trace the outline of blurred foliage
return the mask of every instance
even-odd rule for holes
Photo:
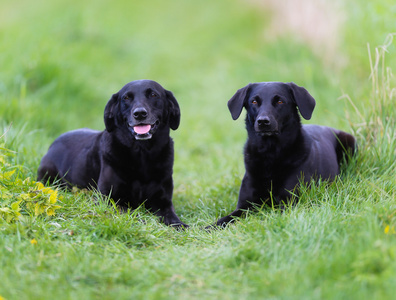
[[[7,161],[7,157],[13,153],[9,150],[5,148],[0,144],[0,218],[9,223],[19,220],[23,215],[28,216],[39,216],[41,215],[54,216],[57,209],[61,208],[61,206],[57,205],[58,198],[58,191],[48,187],[44,187],[42,183],[33,181],[29,178],[21,178],[21,166],[10,165]]]

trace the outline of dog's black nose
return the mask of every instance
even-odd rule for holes
[[[271,123],[269,117],[265,116],[266,117],[259,117],[257,120],[258,125],[261,126],[267,126],[271,125]]]
[[[133,114],[134,118],[138,120],[142,120],[146,118],[147,116],[147,110],[144,108],[137,108],[133,110]]]

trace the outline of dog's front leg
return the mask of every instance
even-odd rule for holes
[[[182,222],[176,214],[173,206],[171,203],[171,205],[164,207],[161,208],[155,211],[155,213],[159,218],[165,225],[174,227],[178,229],[184,229],[190,226]]]
[[[255,205],[260,203],[260,197],[259,193],[252,183],[248,174],[245,174],[241,185],[238,199],[238,203],[236,209],[230,214],[226,216],[221,218],[217,221],[215,225],[220,227],[224,227],[231,223],[235,222],[235,218],[240,217],[245,211],[250,209],[254,207]]]

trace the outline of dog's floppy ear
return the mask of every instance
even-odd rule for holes
[[[175,130],[179,127],[181,115],[179,105],[176,99],[171,91],[165,90],[165,93],[169,104],[168,108],[169,116],[169,123],[171,130]]]
[[[288,83],[288,84],[291,89],[295,102],[298,107],[300,113],[304,119],[309,120],[311,117],[316,104],[315,100],[309,93],[306,89],[297,85],[292,82]]]
[[[115,94],[113,94],[106,106],[104,112],[104,121],[106,128],[107,131],[110,132],[114,130],[116,126],[115,113],[115,108],[118,98],[119,94],[117,93]]]
[[[240,115],[242,111],[245,101],[245,99],[252,84],[248,84],[248,85],[238,90],[234,95],[228,102],[228,107],[231,113],[233,120],[237,120]]]

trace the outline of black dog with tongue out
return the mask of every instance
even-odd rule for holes
[[[38,172],[38,180],[52,183],[57,180],[63,185],[68,187],[75,186],[82,188],[97,188],[102,194],[111,196],[120,206],[129,207],[135,209],[144,203],[145,207],[155,213],[167,225],[179,227],[188,227],[177,217],[172,203],[173,183],[172,175],[174,156],[174,150],[173,141],[170,136],[170,129],[176,130],[180,122],[180,109],[177,101],[171,92],[166,90],[157,82],[149,80],[140,80],[128,83],[117,93],[113,95],[106,105],[104,113],[105,130],[100,132],[89,129],[80,129],[68,132],[57,138],[50,147],[47,154],[43,157]]]

